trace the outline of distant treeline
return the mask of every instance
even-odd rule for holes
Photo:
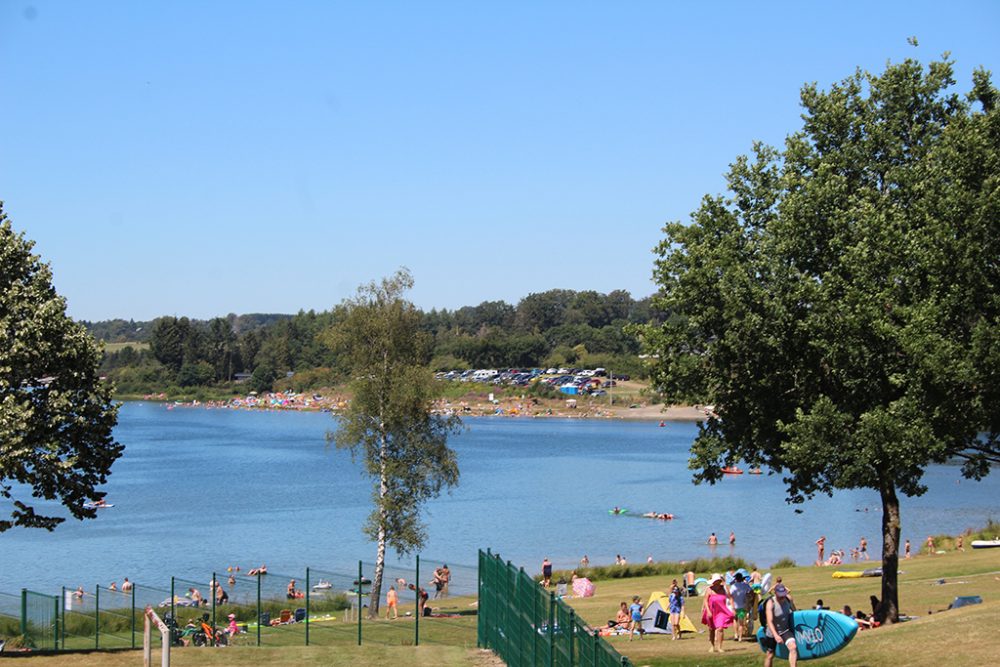
[[[318,313],[229,315],[206,321],[164,316],[149,322],[118,320],[84,323],[97,339],[115,343],[148,343],[148,347],[127,347],[105,354],[102,371],[115,380],[119,391],[128,394],[158,392],[181,388],[223,386],[238,379],[246,379],[251,390],[266,391],[276,386],[301,391],[343,382],[345,367],[326,339],[340,318],[340,308]],[[422,312],[424,330],[428,333],[427,364],[434,370],[555,366],[605,367],[642,377],[638,341],[624,331],[627,324],[663,321],[664,314],[652,309],[649,297],[636,300],[624,289],[607,294],[559,289],[528,295],[515,306],[498,300],[452,310]]]

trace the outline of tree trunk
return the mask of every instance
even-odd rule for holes
[[[379,498],[379,525],[377,537],[377,553],[369,604],[369,619],[378,619],[385,562],[387,513],[385,507],[385,498],[388,492],[387,478],[384,461],[387,454],[386,436],[382,434],[381,455]]]
[[[897,622],[899,613],[898,602],[898,559],[900,528],[900,507],[893,481],[880,477],[880,492],[882,503],[882,528],[883,538],[882,561],[882,599],[877,618],[881,624],[891,624]]]

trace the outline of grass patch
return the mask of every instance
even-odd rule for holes
[[[989,549],[916,557],[900,562],[900,605],[902,613],[917,616],[917,620],[860,634],[848,647],[826,662],[830,664],[855,666],[936,665],[966,665],[995,664],[1000,645],[995,629],[1000,623],[1000,558]],[[756,644],[731,642],[732,632],[727,630],[726,653],[720,656],[708,656],[707,637],[703,633],[674,643],[669,636],[648,636],[641,642],[628,642],[626,637],[610,637],[611,644],[635,664],[656,667],[671,665],[761,665],[763,656]],[[876,567],[876,562],[836,567],[791,567],[771,570],[775,576],[781,576],[800,607],[809,608],[820,598],[833,610],[848,604],[855,609],[868,610],[868,597],[873,594],[881,597],[881,580],[877,578],[832,579],[833,571]],[[669,588],[669,579],[655,576],[646,578],[610,579],[597,584],[595,597],[565,599],[583,620],[595,627],[606,624],[622,601],[638,595],[644,603],[652,592]],[[962,595],[982,595],[985,604],[944,612],[955,597]],[[701,599],[687,599],[687,614],[699,630],[704,630],[700,623]],[[953,638],[961,648],[950,642],[933,641],[941,637]],[[699,576],[705,576],[709,570],[697,570]]]

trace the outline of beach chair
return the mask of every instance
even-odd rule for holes
[[[298,623],[304,621],[306,617],[306,608],[297,608],[294,613],[294,622]]]

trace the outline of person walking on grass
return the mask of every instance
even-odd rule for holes
[[[547,588],[551,585],[552,569],[552,563],[546,556],[542,563],[542,587]]]
[[[629,641],[631,642],[635,632],[638,631],[641,641],[644,633],[642,626],[642,614],[643,608],[640,602],[639,596],[633,596],[632,603],[629,607],[630,618],[629,631]]]
[[[398,595],[394,586],[391,585],[386,595],[386,605],[387,603],[386,617],[387,621],[390,617],[390,613],[392,614],[391,619],[398,619]]]
[[[704,595],[702,611],[702,623],[708,627],[708,637],[710,641],[710,652],[724,652],[723,643],[725,628],[733,624],[734,614],[728,605],[729,597],[726,591],[722,574],[713,574]]]
[[[865,560],[870,560],[870,557],[868,553],[868,543],[866,538],[862,535],[859,545],[859,558],[863,558]]]
[[[672,640],[677,640],[681,639],[680,617],[683,613],[684,601],[684,596],[675,579],[668,601],[669,618],[672,632]]]
[[[752,590],[749,584],[745,580],[742,572],[737,572],[734,576],[734,583],[730,588],[736,620],[735,641],[742,642],[744,637],[748,635],[748,626],[751,598],[752,600]]]
[[[789,598],[787,588],[782,584],[777,584],[774,590],[774,596],[765,603],[765,609],[766,619],[765,624],[766,632],[762,645],[765,649],[764,667],[771,667],[773,662],[777,644],[784,644],[787,648],[789,653],[788,657],[789,667],[797,667],[797,650],[792,622],[792,613],[795,607]]]
[[[907,559],[911,559],[911,543],[908,538],[905,542],[905,548],[904,546],[905,551],[904,558]]]

